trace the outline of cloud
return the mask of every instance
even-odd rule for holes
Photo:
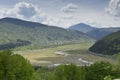
[[[118,17],[120,17],[120,0],[110,0],[108,7],[105,8],[106,12],[111,15]]]
[[[15,9],[19,14],[24,16],[25,17],[29,17],[27,18],[34,16],[36,13],[37,15],[38,10],[37,12],[37,6],[36,8],[33,4],[22,2],[20,3],[19,3],[15,5]]]
[[[72,15],[65,15],[60,18],[67,20],[72,19],[75,17]]]
[[[66,21],[70,19],[73,19],[73,16],[71,15],[66,15],[68,14],[61,16],[63,17],[58,16],[57,19],[55,16],[51,16],[48,14],[44,13],[41,9],[42,8],[38,8],[40,7],[31,3],[25,2],[20,2],[14,5],[14,6],[10,8],[6,8],[0,7],[0,18],[9,17],[17,18],[20,19],[29,21],[42,23],[44,24],[56,26],[60,27],[64,27],[70,25],[67,23],[63,21],[67,20]]]
[[[109,27],[110,26],[114,27],[115,26],[120,26],[120,17],[117,17],[120,16],[120,0],[108,0],[110,1],[108,6],[106,6],[106,11],[111,15],[105,14],[103,13],[103,9],[102,11],[94,10],[91,7],[93,5],[87,5],[87,6],[83,4],[78,0],[79,3],[77,3],[82,5],[80,6],[75,4],[78,4],[73,0],[73,2],[74,3],[70,3],[72,0],[68,1],[62,0],[57,0],[55,1],[58,6],[56,7],[55,8],[53,2],[54,0],[51,2],[51,0],[42,0],[46,3],[46,5],[45,5],[41,3],[45,3],[44,2],[40,2],[37,0],[36,1],[36,2],[33,0],[27,1],[29,0],[19,0],[19,2],[18,3],[14,5],[10,5],[10,7],[5,5],[0,5],[0,18],[7,17],[12,17],[29,21],[37,22],[49,25],[52,25],[66,28],[74,24],[81,23],[89,23],[91,25],[103,26]],[[67,3],[68,3],[67,5],[63,6],[63,5]],[[50,3],[47,3],[46,2],[49,1],[50,1]],[[53,4],[53,5],[47,5],[47,4]],[[25,2],[20,2],[20,1],[24,1]],[[118,16],[116,17],[112,17],[114,16]],[[88,8],[89,6],[89,9],[86,8]],[[43,7],[43,11],[42,9]],[[113,16],[111,16],[112,14]],[[45,13],[46,12],[48,13]]]
[[[25,2],[20,2],[18,3],[11,8],[7,9],[7,8],[0,9],[0,18],[5,17],[12,17],[21,19],[28,20],[36,22],[42,22],[46,20],[47,19],[47,15],[43,12],[41,10],[39,7],[33,4]]]
[[[47,20],[42,23],[45,24],[54,26],[61,27],[65,27],[63,26],[63,22],[60,18],[56,18],[51,17],[47,18]]]
[[[71,3],[68,4],[61,9],[61,11],[68,13],[75,12],[79,9],[79,6],[75,4]]]
[[[6,8],[0,7],[0,18],[9,17],[17,18],[20,19],[29,21],[43,23],[44,24],[56,26],[60,26],[63,27],[62,23],[63,23],[60,18],[57,18],[57,19],[53,17],[52,17],[49,15],[45,13],[40,9],[42,8],[38,8],[40,7],[31,3],[25,2],[20,2],[14,5],[14,6],[10,8]]]

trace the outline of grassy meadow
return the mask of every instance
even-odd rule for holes
[[[33,64],[31,65],[38,66],[46,66],[56,64],[56,65],[59,64],[72,64],[82,65],[86,64],[77,60],[80,58],[81,58],[87,61],[93,62],[100,61],[107,61],[112,63],[116,63],[116,60],[115,60],[108,56],[100,55],[95,54],[88,51],[88,48],[94,43],[80,43],[82,44],[77,44],[65,45],[52,48],[39,49],[35,50],[31,50],[19,51],[15,51],[15,53],[20,54],[30,61]],[[61,54],[55,54],[58,52],[63,53]],[[67,54],[67,56],[63,55],[66,54]]]

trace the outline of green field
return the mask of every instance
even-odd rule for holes
[[[80,65],[84,65],[86,64],[80,61],[78,61],[79,58],[83,58],[82,59],[90,62],[103,61],[108,61],[112,63],[116,63],[117,61],[113,59],[109,56],[99,55],[89,52],[88,49],[93,43],[82,43],[80,44],[75,44],[60,46],[52,48],[41,49],[33,50],[17,51],[15,51],[15,53],[20,54],[30,61],[33,64],[31,65],[40,66],[46,66],[56,64],[72,64],[70,63]],[[60,53],[61,54],[56,54],[56,53]]]

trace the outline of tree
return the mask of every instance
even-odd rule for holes
[[[57,67],[54,72],[55,80],[85,80],[85,75],[84,68],[80,67],[82,68],[75,66],[77,65],[70,64],[72,65],[62,65]]]
[[[112,65],[110,63],[106,62],[97,62],[95,63],[88,67],[87,67],[86,71],[87,69],[86,77],[87,79],[85,80],[104,80],[105,77],[109,75],[111,75],[112,71]]]
[[[0,80],[31,80],[32,74],[33,76],[33,71],[34,71],[30,63],[23,57],[17,54],[12,54],[14,53],[9,50],[5,50],[7,51],[1,51],[0,54]]]
[[[120,78],[120,52],[117,56],[118,62],[117,67],[116,64],[113,70],[113,73],[112,74],[114,78]]]

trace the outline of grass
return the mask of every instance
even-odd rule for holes
[[[99,61],[108,61],[114,63],[116,63],[116,60],[114,60],[106,56],[95,55],[95,54],[89,52],[88,49],[93,43],[80,43],[82,44],[77,44],[65,45],[52,48],[41,49],[33,50],[19,51],[15,51],[15,53],[20,54],[30,61],[33,65],[41,66],[42,65],[47,66],[53,64],[62,63],[66,64],[71,63],[80,65],[84,63],[79,62],[78,59],[79,58],[81,58],[85,60],[94,62]],[[63,51],[62,52],[70,54],[70,55],[66,57],[62,55],[57,55],[54,53],[59,51]]]
[[[70,51],[66,51],[70,54],[77,54],[75,55],[79,54],[79,56],[82,56],[80,57],[88,61],[97,62],[102,61],[109,62],[115,64],[117,63],[117,60],[112,58],[113,57],[111,57],[107,55],[96,54],[88,51],[86,50],[68,50]]]

